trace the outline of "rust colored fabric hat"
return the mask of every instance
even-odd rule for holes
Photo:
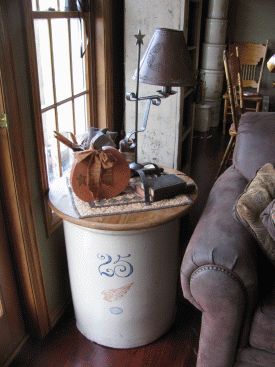
[[[130,169],[124,157],[117,149],[110,147],[106,147],[101,150],[89,149],[75,154],[75,160],[71,172],[71,183],[74,193],[82,200],[87,202],[97,200],[110,198],[119,194],[127,187],[130,177]]]

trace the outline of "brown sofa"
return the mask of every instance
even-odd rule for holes
[[[211,191],[206,206],[191,238],[182,262],[181,275],[183,294],[195,307],[202,311],[202,321],[197,362],[197,367],[275,367],[275,268],[263,253],[253,237],[244,226],[235,219],[233,209],[235,202],[261,166],[268,162],[275,166],[275,113],[262,113],[247,113],[242,116],[233,157],[233,164],[218,178]]]

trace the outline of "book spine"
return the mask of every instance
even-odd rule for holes
[[[153,201],[158,201],[171,198],[175,196],[183,193],[183,187],[181,186],[177,186],[179,187],[166,187],[165,189],[153,190],[151,187],[149,191]]]

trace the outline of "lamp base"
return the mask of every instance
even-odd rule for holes
[[[163,98],[166,98],[177,93],[176,91],[172,90],[173,89],[169,86],[163,86],[162,89],[157,91]]]
[[[136,171],[143,168],[144,166],[145,165],[136,162],[132,162],[130,163],[129,164],[129,168],[134,171]]]

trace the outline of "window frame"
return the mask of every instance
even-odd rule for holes
[[[46,225],[48,234],[50,234],[59,224],[61,220],[53,210],[51,209],[50,204],[47,198],[47,194],[49,191],[49,184],[47,172],[47,167],[45,153],[45,148],[43,130],[42,112],[48,108],[42,109],[41,106],[37,60],[36,53],[35,39],[34,28],[34,20],[37,19],[79,18],[79,13],[76,11],[57,11],[53,12],[49,11],[32,11],[31,8],[32,28],[31,33],[33,41],[33,54],[29,56],[32,58],[33,74],[35,74],[35,78],[32,83],[33,93],[37,96],[36,101],[37,106],[35,115],[36,125],[36,138],[38,150],[39,164],[42,189],[44,200],[44,209]],[[86,69],[89,76],[88,87],[89,101],[92,101],[92,92],[90,87],[93,81],[92,79],[91,53],[89,44],[87,48],[88,56],[88,62],[86,65]],[[90,13],[87,14],[83,13],[83,19],[90,35]],[[89,121],[94,121],[93,111],[91,108],[90,111],[88,109],[88,117]],[[59,104],[54,97],[54,105],[55,115],[57,115],[57,107]],[[37,111],[39,107],[39,112]]]
[[[90,113],[92,125],[99,128],[107,128],[111,130],[119,123],[115,123],[117,115],[120,121],[122,116],[116,106],[122,102],[117,100],[120,96],[115,89],[116,80],[113,72],[117,54],[114,55],[114,43],[117,44],[117,37],[121,37],[120,31],[117,31],[114,20],[117,16],[118,11],[122,11],[123,7],[123,1],[119,0],[119,5],[110,0],[89,0],[90,4],[90,10],[87,14],[90,24],[89,35],[90,33],[90,40],[87,52],[89,52],[90,80]],[[41,141],[44,141],[40,103],[38,78],[34,32],[34,26],[32,16],[32,0],[22,2],[25,25],[25,34],[28,57],[30,76],[29,74],[32,110],[33,112],[37,149],[41,191],[43,201],[45,224],[48,236],[59,226],[61,219],[51,210],[48,198],[49,187],[47,175],[46,161],[44,151],[44,146],[41,148]]]
[[[76,124],[75,101],[80,97],[85,97],[86,101],[88,121],[92,121],[92,117],[90,113],[89,102],[92,97],[90,89],[90,83],[89,76],[91,71],[89,65],[90,65],[88,47],[86,48],[85,65],[85,69],[86,89],[83,91],[78,93],[74,93],[73,61],[72,48],[71,20],[80,18],[77,12],[54,12],[34,11],[32,13],[33,21],[40,20],[46,20],[49,32],[50,57],[51,63],[52,86],[53,94],[53,102],[49,105],[41,108],[42,121],[43,119],[43,114],[52,110],[54,112],[55,120],[55,130],[62,133],[59,128],[60,124],[58,110],[58,108],[70,102],[71,102],[72,112],[72,117],[73,129],[69,131],[76,134]],[[71,82],[70,87],[71,96],[58,100],[57,93],[56,78],[54,58],[54,54],[52,22],[51,21],[56,19],[63,19],[67,21],[68,39],[69,65],[69,70]],[[59,141],[57,141],[58,151],[58,167],[59,177],[63,174],[61,157],[62,145]],[[89,19],[84,13],[82,17],[85,27],[90,28]],[[87,41],[87,37],[85,33],[84,42]],[[44,141],[43,142],[43,146],[45,146]]]

